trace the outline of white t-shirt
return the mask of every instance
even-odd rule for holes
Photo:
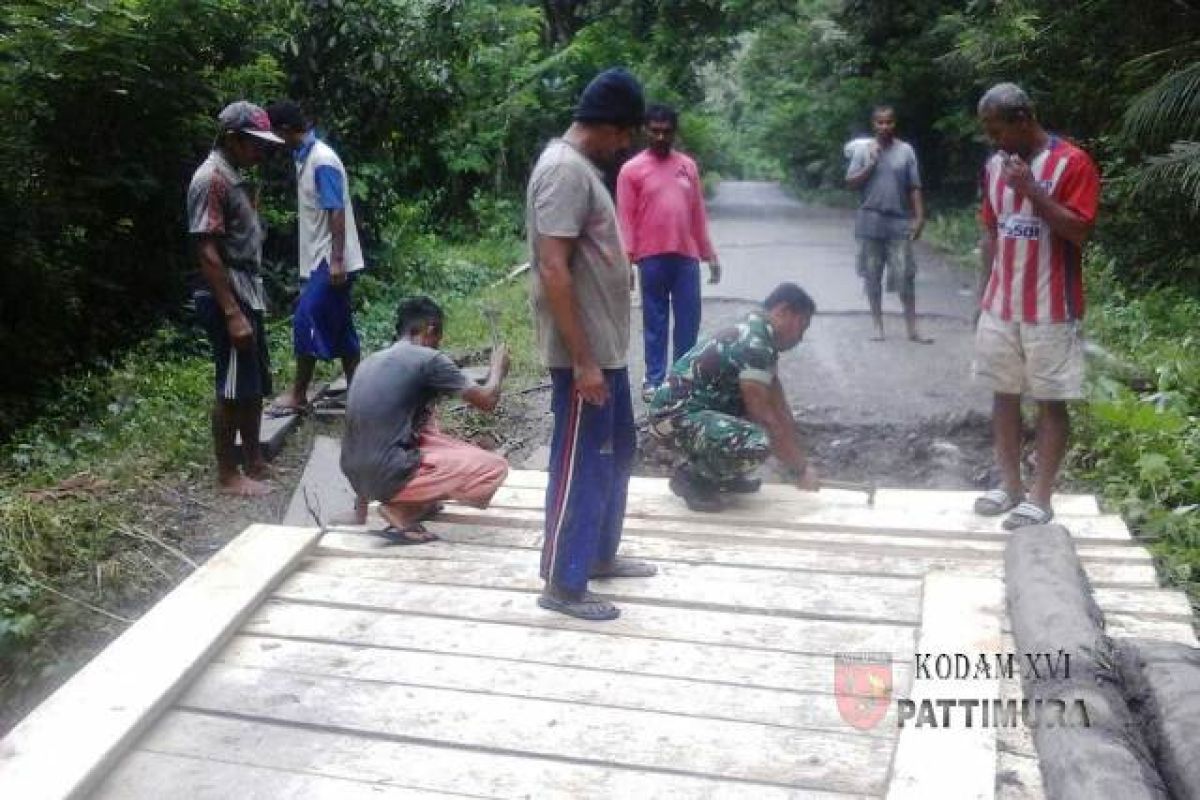
[[[344,266],[348,273],[359,271],[365,266],[360,244],[344,166],[335,152],[321,140],[315,139],[307,158],[297,166],[298,182],[299,270],[301,278],[306,278],[324,261],[331,261],[333,238],[330,221],[331,212],[321,204],[315,176],[319,167],[332,167],[342,176],[342,203],[345,214]]]

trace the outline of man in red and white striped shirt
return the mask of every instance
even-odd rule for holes
[[[1010,529],[1052,520],[1051,494],[1070,436],[1067,402],[1083,398],[1083,358],[1079,327],[1084,309],[1082,249],[1095,223],[1100,184],[1097,166],[1083,150],[1041,128],[1028,95],[1015,84],[1001,83],[989,90],[979,102],[978,113],[982,127],[997,151],[983,168],[981,222],[983,226],[980,317],[976,335],[976,371],[994,390],[993,427],[995,454],[1002,476],[1002,486],[985,493],[974,503],[977,513],[994,516],[1011,510],[1003,525]],[[1027,500],[1020,472],[1022,393],[1036,400],[1039,412],[1036,437],[1037,471]]]

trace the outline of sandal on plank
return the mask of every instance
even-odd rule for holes
[[[373,532],[387,540],[390,544],[403,546],[425,544],[440,540],[437,535],[429,531],[418,522],[402,527],[390,525],[381,530]]]
[[[272,403],[263,410],[263,415],[269,419],[277,419],[295,416],[304,416],[310,410],[310,406],[301,406],[283,405]]]
[[[615,619],[620,615],[619,609],[610,602],[590,593],[585,593],[580,599],[570,600],[544,593],[538,596],[537,602],[542,608],[587,621],[605,621]]]
[[[1021,498],[1010,495],[1005,489],[993,489],[985,492],[974,501],[974,513],[984,516],[997,516],[1013,509],[1021,502]]]
[[[607,565],[598,565],[590,574],[590,578],[626,578],[651,577],[657,574],[657,566],[649,562],[621,557],[617,557]]]
[[[445,503],[437,502],[432,505],[429,510],[420,517],[420,522],[428,521],[433,519],[445,510]]]
[[[1002,523],[1002,527],[1006,530],[1014,530],[1025,527],[1048,524],[1055,516],[1052,510],[1042,508],[1030,502],[1026,501],[1020,503]]]

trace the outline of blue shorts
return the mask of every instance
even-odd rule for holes
[[[293,321],[293,341],[296,355],[313,357],[324,360],[357,356],[360,352],[359,338],[353,323],[351,296],[354,273],[347,275],[347,282],[338,288],[330,284],[328,263],[322,261],[321,265],[313,271],[303,287],[297,303]]]

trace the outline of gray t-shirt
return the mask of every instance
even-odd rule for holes
[[[583,328],[597,365],[602,369],[624,368],[627,364],[630,311],[630,267],[620,237],[614,203],[596,167],[576,149],[558,138],[548,144],[531,173],[527,193],[526,224],[531,256],[531,287],[537,340],[544,364],[550,368],[571,368],[571,357],[552,318],[539,271],[536,242],[539,235],[576,239],[569,266]]]
[[[431,405],[439,397],[461,391],[469,386],[469,379],[444,352],[401,341],[366,357],[357,369],[348,394],[340,466],[356,492],[372,500],[387,501],[401,489],[416,470],[420,456],[416,441],[431,412]]]
[[[861,203],[856,218],[856,236],[863,238],[879,238],[884,239],[907,238],[909,234],[909,221],[912,213],[909,196],[912,189],[921,187],[918,164],[915,152],[909,144],[894,138],[892,145],[880,152],[879,160],[861,191]],[[869,155],[868,147],[858,147],[853,150],[847,176],[861,170],[867,162]]]

